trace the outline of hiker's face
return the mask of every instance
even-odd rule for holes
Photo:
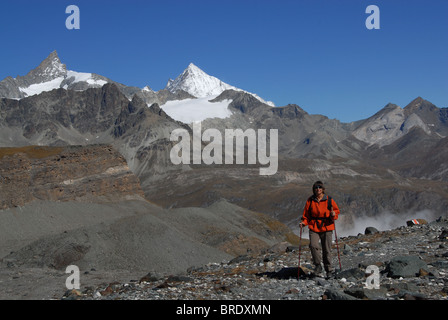
[[[317,195],[321,195],[323,192],[323,188],[320,186],[316,186],[314,189],[315,194]]]

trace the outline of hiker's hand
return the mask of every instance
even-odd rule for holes
[[[332,209],[331,213],[330,213],[332,218],[333,218],[337,215],[336,214]]]
[[[306,225],[302,222],[300,222],[299,225],[300,228],[302,228]]]

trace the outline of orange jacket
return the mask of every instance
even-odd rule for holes
[[[331,197],[332,208],[336,215],[332,218],[330,215],[330,210],[328,210],[328,197],[324,195],[323,199],[319,201],[312,195],[307,201],[304,210],[303,209],[302,222],[306,225],[308,225],[309,229],[315,232],[321,232],[330,231],[335,229],[334,220],[337,220],[339,215],[340,211],[335,201]]]

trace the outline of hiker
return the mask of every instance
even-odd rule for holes
[[[300,228],[308,225],[309,230],[310,248],[315,269],[314,271],[317,276],[323,272],[321,264],[322,260],[327,276],[334,276],[334,271],[332,264],[331,246],[332,242],[332,231],[335,230],[335,226],[334,221],[337,220],[340,211],[335,201],[330,197],[325,194],[325,189],[324,184],[320,181],[316,181],[313,185],[313,195],[308,198],[303,213],[300,224]],[[320,243],[321,241],[322,253],[321,255]]]

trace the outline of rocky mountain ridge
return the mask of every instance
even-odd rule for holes
[[[79,73],[67,70],[66,65],[61,63],[56,51],[54,51],[36,67],[24,76],[17,76],[16,78],[8,77],[0,82],[0,96],[12,99],[19,99],[37,94],[54,89],[61,88],[77,90],[83,90],[89,87],[100,87],[108,82],[108,79],[98,75],[87,73]]]
[[[414,128],[419,128],[424,131],[427,135],[434,135],[439,138],[445,138],[448,132],[446,124],[447,121],[446,110],[438,108],[431,103],[419,97],[412,101],[403,109],[397,105],[391,104],[386,105],[383,109],[362,123],[353,133],[356,138],[369,144],[370,145],[375,144],[381,147],[390,144],[409,133]]]
[[[68,90],[83,91],[92,88],[99,88],[106,84],[115,84],[130,101],[136,94],[150,105],[154,103],[162,104],[169,100],[182,99],[187,98],[192,96],[186,92],[178,89],[175,94],[167,90],[162,90],[155,92],[147,86],[142,89],[122,84],[103,76],[97,74],[67,70],[66,65],[62,63],[56,51],[53,51],[34,69],[24,76],[17,76],[15,79],[10,76],[0,81],[0,97],[11,99],[20,99],[56,89],[62,88]]]

